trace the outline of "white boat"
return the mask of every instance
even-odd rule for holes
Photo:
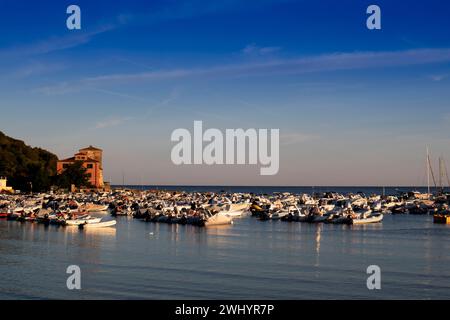
[[[107,221],[100,222],[94,223],[90,223],[80,224],[77,226],[81,229],[87,229],[98,228],[109,227],[113,227],[118,222],[115,220],[109,220]]]
[[[248,210],[250,205],[247,203],[239,203],[235,204],[231,203],[227,203],[226,205],[218,207],[219,206],[211,206],[208,208],[218,210],[220,214],[226,215],[233,218],[237,218],[251,214]]]
[[[352,219],[352,224],[364,224],[381,222],[383,218],[383,214],[379,214],[377,215],[373,215],[366,218],[354,219]]]
[[[227,204],[228,210],[228,211],[232,212],[239,211],[245,211],[249,209],[249,203],[230,203],[232,204]]]
[[[87,217],[85,218],[78,219],[72,220],[66,220],[66,225],[71,226],[77,226],[81,224],[95,224],[100,222],[101,220],[101,218],[97,218]]]
[[[238,218],[242,217],[248,213],[247,211],[242,210],[238,210],[236,211],[221,211],[218,213],[234,218]]]
[[[351,205],[354,207],[362,207],[367,206],[367,199],[362,197],[358,195],[351,199]]]
[[[222,213],[218,213],[208,217],[204,223],[205,226],[209,226],[226,225],[234,223],[232,217],[231,217],[226,214]]]

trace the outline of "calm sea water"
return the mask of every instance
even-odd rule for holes
[[[0,299],[339,299],[343,298],[366,299],[450,299],[450,226],[433,224],[430,216],[387,215],[381,224],[358,226],[322,225],[276,221],[259,221],[251,217],[235,220],[235,225],[213,228],[147,223],[125,217],[118,218],[116,228],[80,231],[76,228],[65,228],[0,220]],[[82,274],[82,289],[71,291],[66,288],[66,267],[74,264],[80,266]],[[366,268],[370,265],[379,265],[382,273],[382,289],[370,291],[366,286]]]
[[[361,187],[350,186],[346,187],[338,186],[302,186],[298,187],[274,186],[172,186],[150,185],[125,185],[125,188],[139,189],[144,190],[155,189],[173,191],[202,192],[236,192],[262,194],[271,194],[275,192],[288,192],[298,194],[306,193],[308,194],[312,194],[316,192],[338,192],[344,194],[362,192],[367,195],[377,194],[396,195],[403,192],[413,191],[413,190],[425,193],[427,192],[427,187],[385,187],[375,186],[369,187],[365,186]],[[115,185],[119,188],[123,186]]]

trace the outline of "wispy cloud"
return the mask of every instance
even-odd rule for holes
[[[214,1],[194,0],[186,1],[171,1],[163,2],[162,6],[154,8],[153,12],[123,12],[114,17],[109,24],[102,25],[90,31],[84,32],[84,30],[69,33],[68,35],[52,37],[45,40],[30,44],[8,48],[0,49],[0,56],[8,56],[44,54],[71,48],[90,42],[92,38],[98,35],[115,29],[121,26],[126,25],[133,24],[137,25],[141,24],[148,25],[173,20],[189,18],[222,12],[238,10],[247,10],[256,7],[261,7],[268,6],[282,2],[290,2],[293,0],[260,0],[256,3],[237,0]],[[272,49],[268,48],[261,48],[263,52]]]
[[[242,53],[246,55],[265,55],[273,53],[278,51],[282,48],[281,47],[273,46],[260,47],[253,43],[246,46],[242,49]]]
[[[148,103],[148,100],[145,99],[137,96],[124,93],[111,90],[102,89],[98,88],[89,88],[92,90],[101,93],[114,96],[132,100],[139,102]]]
[[[93,29],[88,30],[84,29],[75,32],[67,31],[68,33],[64,35],[50,37],[46,39],[22,45],[18,45],[4,48],[0,48],[0,57],[8,57],[27,56],[45,54],[72,48],[88,43],[96,36],[106,32],[111,31],[125,25],[150,25],[173,20],[189,18],[223,12],[239,10],[247,10],[256,7],[261,7],[268,6],[282,2],[289,2],[293,0],[260,0],[256,3],[237,0],[211,1],[196,0],[188,0],[184,1],[171,1],[163,2],[160,6],[156,5],[151,12],[123,12],[110,19],[109,23],[100,25]]]
[[[166,97],[156,104],[151,106],[147,111],[146,116],[148,116],[153,113],[157,110],[164,107],[168,105],[179,97],[180,93],[178,89],[177,88],[173,88],[175,89],[172,89],[168,96]]]
[[[82,81],[89,82],[122,81],[160,80],[199,76],[255,76],[273,74],[299,74],[317,72],[326,72],[342,70],[347,70],[388,67],[415,65],[444,62],[450,61],[450,49],[446,48],[440,49],[419,49],[399,51],[363,52],[335,53],[304,57],[293,59],[273,59],[261,62],[253,63],[245,63],[222,65],[199,68],[183,68],[168,70],[161,70],[137,73],[117,74],[109,74],[86,78]]]
[[[11,47],[3,49],[0,49],[0,57],[18,57],[25,56],[40,55],[72,48],[88,43],[96,36],[112,30],[117,27],[113,24],[108,25],[103,25],[91,31],[86,32],[82,31],[72,32],[66,35],[53,37],[40,41],[25,45]]]
[[[117,126],[123,123],[132,119],[134,119],[131,117],[109,117],[109,118],[102,120],[96,123],[95,128],[98,129],[103,129],[105,128]]]

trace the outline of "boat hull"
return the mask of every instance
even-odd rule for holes
[[[90,218],[88,219],[70,220],[66,220],[66,225],[69,226],[77,226],[83,224],[92,224],[99,223],[101,220],[101,218]]]
[[[226,215],[218,214],[208,218],[204,223],[205,228],[206,227],[210,226],[227,225],[232,224],[233,222],[232,218]]]
[[[81,229],[90,229],[108,227],[112,227],[116,225],[116,220],[109,220],[111,221],[106,221],[97,223],[81,224],[77,226]]]
[[[383,217],[383,216],[381,213],[380,215],[374,216],[368,218],[358,219],[352,219],[352,224],[355,225],[366,224],[373,223],[377,223],[382,221]]]

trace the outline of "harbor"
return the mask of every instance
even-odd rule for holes
[[[449,208],[450,196],[442,190],[438,194],[424,193],[413,191],[387,195],[372,194],[368,196],[361,192],[342,194],[334,192],[296,194],[288,192],[275,192],[271,194],[217,192],[189,192],[183,191],[149,190],[116,189],[109,192],[65,193],[47,193],[12,195],[0,195],[0,218],[11,221],[38,223],[68,227],[90,228],[111,227],[115,226],[114,216],[129,216],[145,222],[193,225],[201,227],[231,225],[235,219],[251,217],[260,221],[273,220],[292,222],[322,223],[356,225],[382,222],[385,215],[391,214],[398,215],[406,214],[432,216],[435,223],[449,223],[450,212]],[[105,213],[110,219],[92,217],[90,213]]]
[[[60,205],[60,212],[66,212],[78,202],[79,208],[70,209],[88,215],[93,219],[115,220],[114,226],[81,230],[75,226],[0,219],[0,250],[2,257],[2,299],[152,299],[337,299],[341,298],[366,299],[448,299],[450,290],[449,255],[448,257],[450,226],[433,222],[433,211],[421,214],[405,213],[387,213],[382,206],[383,220],[377,223],[355,225],[320,222],[296,222],[285,219],[262,219],[250,211],[240,217],[234,217],[231,224],[216,226],[202,226],[170,222],[161,215],[161,221],[149,221],[136,215],[150,209],[158,210],[155,205],[167,201],[165,209],[172,205],[173,198],[186,207],[195,199],[200,202],[213,198],[217,207],[226,198],[238,201],[248,200],[250,208],[254,199],[266,199],[274,204],[279,200],[302,199],[301,195],[274,194],[270,196],[234,193],[228,194],[165,191],[120,190],[109,193],[97,194],[62,194],[42,199],[47,205],[55,202]],[[75,262],[83,271],[83,290],[68,291],[65,285],[65,268]],[[374,264],[379,265],[383,273],[383,290],[369,291],[366,286],[366,267]],[[39,195],[15,196],[17,205],[24,205],[19,201],[39,201]],[[404,207],[411,201],[398,196]],[[105,211],[97,211],[101,206],[108,206]],[[144,208],[146,202],[152,208]],[[6,199],[2,196],[3,207]]]
[[[427,187],[363,187],[211,186],[111,185],[103,179],[103,150],[89,145],[63,161],[53,156],[52,167],[56,174],[45,179],[45,175],[28,183],[13,177],[11,187],[6,176],[0,179],[0,254],[2,258],[0,288],[0,299],[341,299],[448,299],[450,290],[449,256],[450,216],[447,172],[443,161],[439,161],[439,176],[436,180],[427,151]],[[66,290],[67,266],[75,266],[82,271],[82,286],[78,291]],[[368,266],[375,266],[382,271],[382,290],[370,291],[367,282]],[[10,139],[16,145],[21,143]]]
[[[307,310],[333,315],[351,310],[354,315],[386,316],[384,305],[399,299],[399,308],[410,313],[445,310],[450,300],[450,108],[450,2],[431,0],[421,3],[330,1],[233,1],[227,0],[133,1],[61,3],[17,0],[2,2],[1,82],[0,153],[0,301],[12,310],[36,312],[36,300],[45,300],[46,309],[55,313],[52,300],[66,312],[88,313],[90,307],[104,316],[109,312],[137,310],[158,319],[292,318]]]

